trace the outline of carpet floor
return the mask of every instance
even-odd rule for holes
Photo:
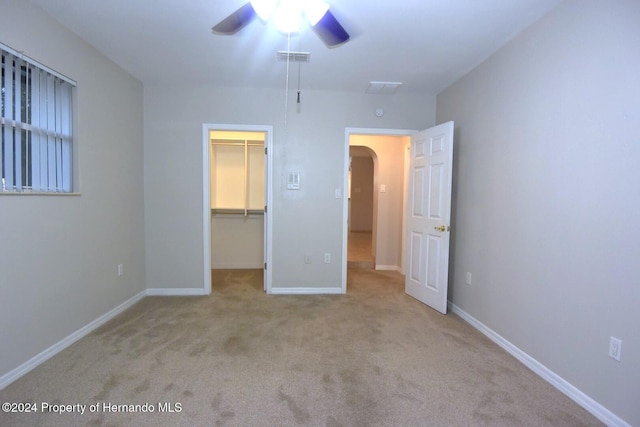
[[[393,272],[349,270],[347,295],[273,296],[262,293],[262,273],[258,270],[214,270],[211,297],[148,297],[0,391],[0,402],[27,402],[37,405],[38,413],[0,413],[0,426],[327,426],[594,426],[602,424],[577,404],[547,383],[454,314],[442,315],[404,294],[402,276]]]

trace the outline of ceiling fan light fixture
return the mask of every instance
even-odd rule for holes
[[[325,15],[329,9],[329,4],[321,0],[303,0],[302,8],[304,12],[305,16],[309,23],[312,27],[316,25]]]
[[[278,5],[274,13],[273,22],[277,29],[285,33],[295,33],[299,32],[301,27],[302,8],[299,0],[281,0]]]
[[[251,6],[260,19],[266,22],[273,17],[273,21],[276,28],[281,31],[286,33],[290,32],[295,33],[301,29],[302,14],[313,28],[326,14],[329,9],[329,4],[321,0],[250,0]]]
[[[273,13],[279,1],[277,0],[251,0],[250,2],[252,7],[261,20],[267,21]]]
[[[328,48],[334,48],[348,41],[350,37],[348,33],[342,26],[330,10],[330,5],[323,0],[251,0],[212,27],[212,33],[223,35],[233,35],[245,27],[256,17],[266,23],[270,21],[272,26],[279,31],[285,33],[297,33],[301,31],[304,19],[308,22],[309,26]]]

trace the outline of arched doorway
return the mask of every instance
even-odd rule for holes
[[[345,128],[345,160],[344,183],[345,192],[350,188],[349,181],[350,151],[351,146],[359,146],[366,147],[374,153],[373,214],[372,249],[374,256],[374,269],[379,270],[388,270],[404,272],[403,265],[404,254],[403,249],[403,224],[406,184],[405,167],[410,140],[415,131],[399,129]],[[343,213],[344,222],[343,235],[343,244],[344,252],[342,286],[346,293],[347,287],[348,248],[349,223],[349,198],[344,196]]]

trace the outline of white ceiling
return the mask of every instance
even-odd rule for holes
[[[436,94],[480,63],[514,36],[558,4],[560,0],[328,0],[333,13],[352,36],[352,40],[341,46],[329,49],[308,29],[289,39],[258,19],[233,36],[213,35],[210,28],[244,4],[246,0],[31,0],[145,84],[160,84],[171,80],[225,86],[266,87],[284,87],[288,64],[276,61],[276,50],[289,50],[310,52],[310,62],[300,64],[301,86],[306,89],[352,91],[364,93],[369,81],[398,81],[403,83],[398,92]],[[291,63],[290,76],[297,84],[298,64]]]

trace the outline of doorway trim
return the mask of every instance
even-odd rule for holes
[[[265,205],[270,208],[265,212],[266,220],[264,235],[264,257],[267,267],[264,271],[264,285],[266,293],[271,293],[272,274],[270,266],[272,265],[272,217],[271,213],[272,199],[273,139],[273,125],[254,125],[220,124],[204,123],[203,128],[202,153],[203,164],[203,243],[204,265],[203,269],[204,277],[203,287],[205,296],[211,294],[211,206],[210,183],[210,156],[209,137],[210,131],[236,131],[265,132],[266,161],[265,166]]]
[[[344,188],[343,207],[343,248],[342,271],[342,293],[346,293],[347,278],[348,238],[348,191],[349,155],[350,139],[351,135],[391,136],[411,136],[417,133],[417,130],[409,129],[395,129],[373,128],[365,128],[347,127],[345,130],[344,155],[343,188]],[[404,247],[404,232],[402,238],[402,247]],[[404,264],[404,260],[401,260],[401,264]]]

